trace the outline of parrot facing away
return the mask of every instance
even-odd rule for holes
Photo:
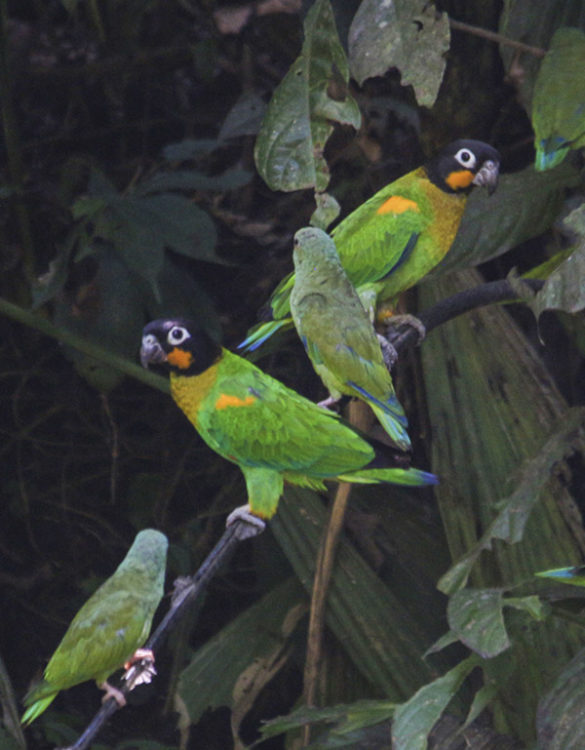
[[[567,584],[578,586],[585,586],[585,565],[580,565],[578,566],[574,566],[547,570],[535,573],[536,576],[544,578],[548,578]]]
[[[22,718],[22,724],[29,724],[44,712],[60,691],[89,680],[95,680],[98,686],[115,693],[106,681],[109,676],[128,661],[147,639],[154,614],[162,598],[163,592],[168,542],[166,536],[159,531],[148,529],[138,533],[129,551],[112,576],[103,583],[79,610],[46,667],[42,680],[31,688],[23,700],[27,708]]]
[[[172,397],[208,445],[221,456],[238,465],[245,478],[250,512],[257,519],[267,519],[275,514],[285,481],[315,489],[324,489],[324,480],[330,480],[369,484],[388,483],[411,486],[434,484],[437,480],[434,475],[412,468],[383,468],[383,456],[377,454],[373,443],[331,411],[323,409],[265,373],[247,360],[224,349],[192,322],[182,319],[159,319],[144,327],[141,350],[141,363],[145,366],[161,366],[169,372]]]
[[[486,186],[491,193],[496,187],[499,174],[500,156],[497,150],[482,141],[462,139],[451,143],[425,165],[410,172],[384,187],[340,222],[331,232],[342,265],[350,281],[357,290],[372,319],[377,303],[392,300],[426,276],[442,259],[450,249],[459,228],[468,195],[474,186]],[[283,279],[273,293],[269,303],[273,320],[256,325],[238,348],[243,351],[254,351],[277,331],[291,326],[290,295],[294,282],[294,273]]]
[[[369,405],[394,443],[403,450],[410,450],[410,440],[406,430],[407,419],[394,391],[391,377],[384,361],[379,341],[368,315],[342,266],[333,240],[321,229],[308,227],[297,231],[294,238],[293,258],[295,267],[294,284],[290,299],[292,317],[302,342],[315,370],[329,391],[331,398],[336,401],[344,394],[361,399]]]
[[[562,27],[557,30],[552,38],[550,48],[543,60],[535,82],[532,106],[532,123],[535,135],[535,168],[539,171],[550,169],[563,161],[570,149],[585,147],[585,77],[583,73],[585,66],[585,33],[578,28]]]

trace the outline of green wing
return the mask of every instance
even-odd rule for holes
[[[419,237],[433,220],[433,212],[423,187],[423,180],[428,182],[424,170],[419,169],[409,173],[381,190],[346,217],[332,232],[342,265],[352,284],[356,287],[383,279],[395,271],[409,260]]]
[[[332,477],[343,471],[360,468],[373,458],[373,449],[333,413],[322,409],[261,371],[249,362],[226,351],[223,356],[216,381],[198,414],[198,428],[202,436],[215,451],[244,467],[260,467],[282,472],[296,472],[316,477]]]

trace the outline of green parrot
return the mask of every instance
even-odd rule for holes
[[[141,350],[141,362],[145,367],[159,366],[169,372],[172,397],[208,445],[221,456],[238,465],[244,475],[248,497],[248,508],[254,520],[270,518],[276,512],[284,481],[316,489],[323,489],[325,479],[368,484],[388,483],[411,486],[433,484],[437,481],[434,475],[416,469],[386,468],[382,451],[386,446],[378,446],[332,412],[318,406],[263,372],[249,361],[221,347],[193,322],[182,319],[159,319],[144,327]]]
[[[475,185],[486,186],[491,193],[495,189],[499,175],[500,155],[494,148],[480,141],[463,139],[452,142],[426,164],[405,175],[383,188],[355,210],[333,229],[332,234],[342,266],[373,320],[376,304],[395,300],[398,295],[418,282],[438,264],[450,249],[458,230],[469,193]],[[256,325],[238,348],[243,351],[254,351],[277,331],[291,326],[290,295],[294,282],[294,274],[289,274],[276,288],[269,302],[273,320]]]
[[[45,711],[60,691],[92,679],[103,689],[121,701],[122,695],[107,683],[107,678],[130,659],[147,639],[154,614],[162,598],[164,582],[168,542],[166,536],[159,531],[148,529],[138,533],[128,553],[112,576],[105,581],[79,610],[45,669],[43,679],[26,694],[24,701],[27,708],[22,718],[22,724],[29,724]]]
[[[578,28],[562,27],[557,30],[552,38],[550,47],[542,62],[535,82],[532,106],[532,123],[535,135],[535,169],[541,171],[552,168],[563,161],[570,149],[577,149],[585,146],[585,33]]]
[[[562,568],[552,569],[535,573],[536,576],[553,579],[560,582],[577,586],[585,586],[585,565],[580,565],[578,566],[574,566]]]
[[[293,321],[315,370],[329,391],[332,401],[340,400],[342,394],[359,398],[369,405],[390,437],[397,446],[406,451],[410,449],[410,440],[406,430],[407,420],[402,408],[396,397],[390,374],[385,364],[379,341],[368,315],[342,266],[333,240],[321,229],[308,227],[298,230],[294,238],[293,262],[295,267],[294,284],[290,298],[290,305]]]

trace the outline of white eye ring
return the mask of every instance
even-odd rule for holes
[[[190,337],[189,331],[185,328],[181,326],[173,326],[169,331],[167,337],[167,341],[169,345],[173,346],[178,345],[182,343]]]
[[[461,148],[454,156],[455,160],[461,165],[465,167],[470,169],[474,169],[476,165],[477,160],[474,154],[470,149],[466,148]]]

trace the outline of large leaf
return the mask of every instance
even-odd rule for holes
[[[432,331],[421,347],[430,424],[432,428],[432,468],[441,480],[435,490],[453,559],[457,561],[472,550],[502,510],[498,502],[515,494],[516,513],[510,505],[507,525],[522,537],[515,545],[494,539],[491,553],[483,553],[471,570],[471,585],[475,588],[509,588],[529,584],[528,592],[518,590],[518,595],[534,592],[534,571],[581,562],[584,537],[578,509],[562,473],[567,446],[575,447],[574,435],[552,440],[562,420],[579,419],[572,415],[530,342],[501,305],[474,310]],[[495,705],[501,727],[528,742],[533,741],[535,706],[556,675],[583,644],[584,634],[576,626],[551,619],[541,623],[528,619],[524,613],[512,610],[506,612],[506,624],[512,646],[503,655],[484,662],[484,672],[499,687]],[[433,302],[480,283],[481,276],[470,270],[439,278],[420,287],[422,307],[429,307]],[[462,576],[450,584],[461,586]]]
[[[502,175],[496,192],[491,196],[487,196],[485,191],[476,190],[469,198],[459,231],[450,251],[431,276],[439,275],[447,271],[477,265],[500,255],[524,241],[541,234],[551,227],[560,212],[566,189],[581,184],[577,170],[568,164],[563,164],[555,169],[544,173],[537,172],[531,167],[516,173]]]
[[[546,281],[542,290],[538,292],[531,305],[537,316],[546,309],[559,309],[572,313],[579,312],[585,308],[585,202],[567,216],[563,224],[575,238],[570,255],[555,269]]]
[[[399,68],[402,84],[413,86],[416,98],[420,105],[431,107],[436,100],[446,65],[445,54],[450,46],[450,34],[449,21],[446,13],[437,13],[432,3],[421,0],[363,0],[352,22],[349,34],[349,56],[352,76],[361,84],[369,77],[383,75],[391,68]]]
[[[484,658],[490,658],[509,648],[510,643],[504,623],[502,610],[503,600],[501,589],[462,589],[450,598],[448,609],[448,619],[450,628],[466,646]]]
[[[305,20],[304,27],[305,38],[300,55],[295,61],[273,95],[256,142],[255,159],[258,171],[271,189],[289,191],[313,187],[319,192],[324,191],[329,181],[329,171],[323,155],[325,145],[333,129],[333,121],[359,128],[361,118],[359,108],[347,90],[349,74],[346,57],[338,38],[335,21],[329,0],[316,0]]]
[[[407,608],[380,579],[347,541],[342,540],[337,553],[337,561],[327,599],[326,623],[360,672],[390,700],[402,700],[431,678],[432,668],[421,658],[429,643],[420,624]],[[278,512],[271,522],[271,528],[297,575],[307,590],[311,591],[320,538],[327,513],[315,493],[288,486],[279,504]],[[387,500],[391,503],[392,487],[387,489]]]

